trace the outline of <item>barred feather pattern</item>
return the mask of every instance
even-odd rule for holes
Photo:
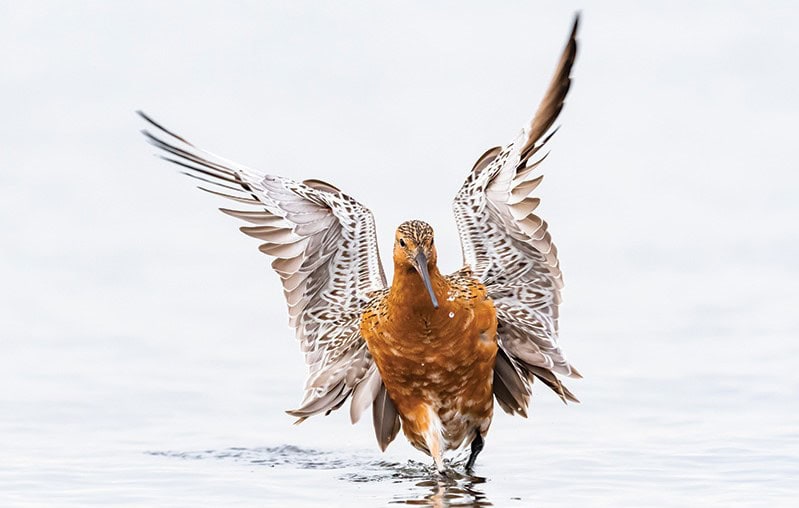
[[[260,173],[202,150],[140,113],[159,134],[143,131],[149,142],[163,152],[163,158],[182,167],[185,174],[202,182],[201,189],[250,206],[247,210],[220,208],[222,212],[253,224],[239,228],[246,234],[262,241],[258,250],[274,258],[272,266],[281,279],[288,308],[289,324],[294,328],[309,369],[304,397],[299,408],[287,412],[302,421],[310,416],[338,409],[352,395],[351,418],[356,422],[361,414],[379,395],[382,381],[359,330],[361,314],[376,292],[387,286],[378,251],[374,220],[370,211],[334,186],[318,180],[294,181],[287,178]]]
[[[540,152],[557,129],[551,129],[562,108],[571,83],[571,69],[577,50],[576,36],[579,20],[576,16],[570,36],[557,67],[555,74],[534,117],[513,142],[503,147],[492,147],[480,157],[455,197],[453,208],[460,236],[465,264],[487,288],[497,310],[499,353],[494,378],[495,396],[499,404],[506,412],[525,416],[530,396],[530,385],[536,377],[555,391],[564,401],[577,399],[560,382],[554,373],[579,378],[579,373],[568,363],[558,345],[558,308],[563,281],[555,247],[545,221],[535,213],[541,199],[531,195],[544,178],[534,172],[547,155]]]

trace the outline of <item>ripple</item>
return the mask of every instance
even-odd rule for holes
[[[228,460],[246,463],[258,466],[272,467],[289,465],[301,469],[338,469],[347,467],[351,465],[347,458],[337,456],[331,452],[310,449],[306,449],[291,445],[282,445],[273,447],[260,447],[252,448],[232,447],[220,450],[186,451],[146,451],[146,455],[168,457],[186,460]]]
[[[405,504],[419,506],[433,506],[468,507],[491,506],[485,494],[478,486],[487,482],[486,478],[461,473],[451,468],[446,475],[439,474],[433,465],[411,460],[403,463],[372,459],[370,454],[346,453],[325,451],[288,445],[250,448],[234,447],[219,450],[183,451],[145,451],[146,455],[184,460],[212,460],[229,461],[262,467],[284,467],[305,470],[339,470],[337,480],[358,484],[375,484],[389,482],[403,489],[386,502],[392,504]],[[452,468],[462,468],[462,461],[445,461]]]

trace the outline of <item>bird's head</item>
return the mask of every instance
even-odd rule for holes
[[[411,220],[403,223],[397,228],[393,254],[395,270],[417,271],[429,293],[434,308],[439,308],[438,302],[433,290],[429,271],[436,269],[437,255],[434,243],[434,235],[432,227],[423,221]]]

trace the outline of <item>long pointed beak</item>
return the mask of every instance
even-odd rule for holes
[[[434,308],[438,310],[439,305],[433,290],[428,268],[428,262],[424,252],[420,250],[415,258],[417,271],[418,271],[429,293]]]

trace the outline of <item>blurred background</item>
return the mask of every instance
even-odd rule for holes
[[[396,225],[409,218],[425,219],[436,229],[441,271],[458,270],[462,259],[449,203],[476,159],[486,148],[511,141],[537,107],[567,36],[574,12],[583,11],[574,81],[537,193],[560,254],[565,280],[560,344],[585,379],[568,383],[583,404],[566,407],[539,385],[529,420],[497,415],[476,473],[488,479],[459,498],[502,506],[791,505],[799,494],[799,200],[795,126],[799,113],[799,7],[793,2],[384,2],[0,2],[0,503],[5,506],[110,505],[373,505],[420,499],[435,505],[436,490],[393,473],[409,459],[427,462],[400,437],[384,456],[377,449],[369,419],[351,427],[346,410],[293,427],[284,412],[300,401],[306,368],[288,323],[278,278],[235,220],[214,210],[225,202],[191,188],[194,183],[157,158],[141,136],[137,108],[206,149],[251,167],[296,179],[319,178],[335,184],[373,210],[386,261]]]

